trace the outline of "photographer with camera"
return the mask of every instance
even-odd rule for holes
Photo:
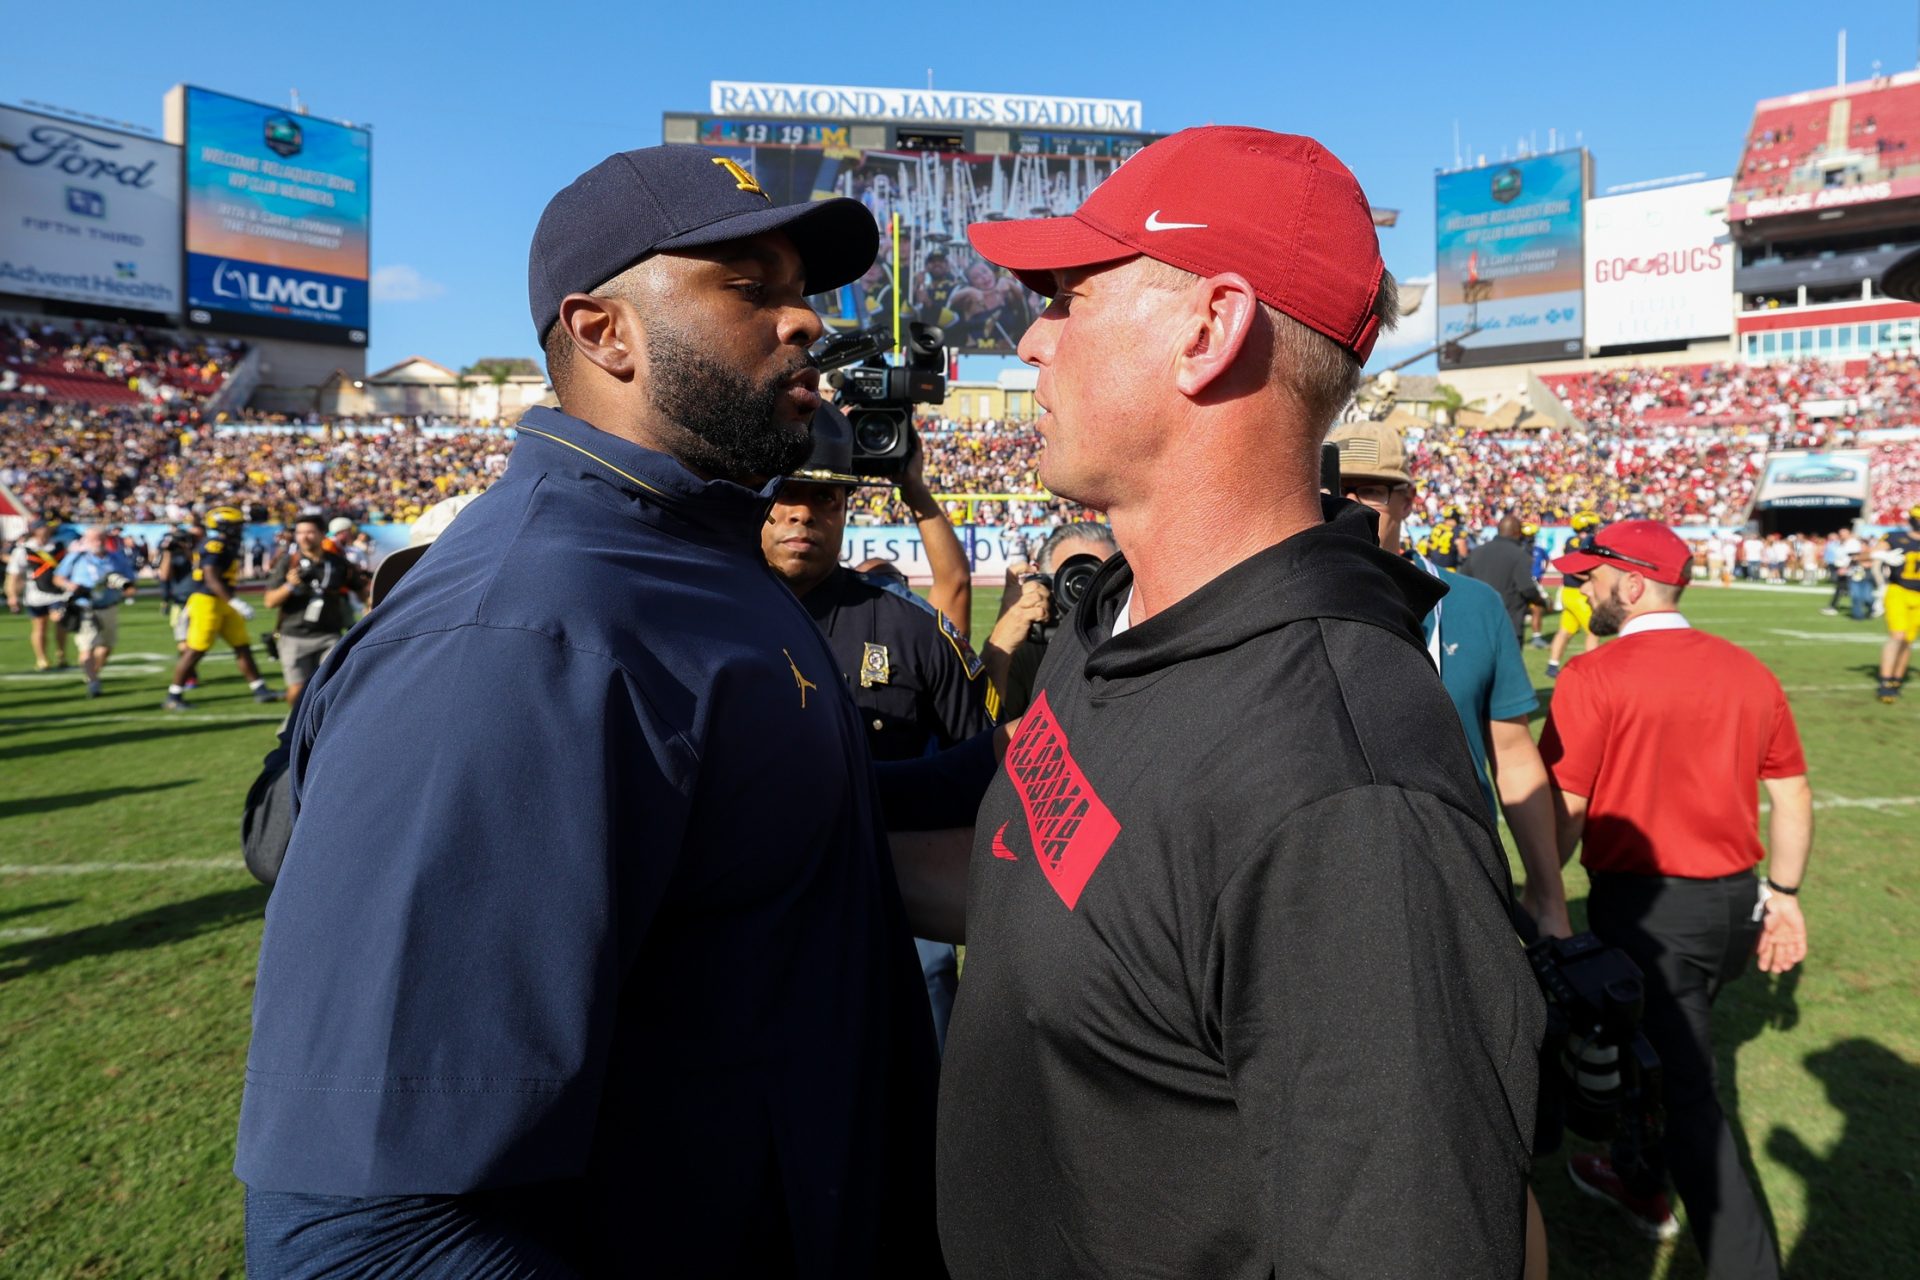
[[[1035,676],[1051,640],[1084,593],[1101,564],[1118,551],[1110,526],[1090,520],[1062,524],[1045,539],[1031,564],[1010,565],[999,618],[981,651],[987,674],[999,694],[1002,720],[1016,720],[1030,703]]]
[[[955,745],[995,727],[998,709],[997,689],[983,677],[983,665],[949,615],[878,575],[857,572],[839,564],[849,491],[878,477],[855,473],[853,430],[846,416],[829,403],[814,417],[812,453],[779,487],[762,527],[762,552],[825,635],[866,732],[871,755],[877,761],[908,760]],[[902,498],[919,517],[924,545],[951,541],[950,552],[965,557],[957,538],[923,479],[924,452],[915,432],[897,482]],[[936,1038],[942,1046],[958,980],[957,953],[951,944],[916,940],[929,995]]]
[[[327,655],[352,623],[352,598],[364,590],[365,576],[325,532],[325,517],[319,512],[307,512],[295,519],[292,544],[272,563],[267,576],[272,584],[263,595],[264,606],[279,609],[278,654],[286,684],[286,702],[293,704]]]
[[[1540,747],[1555,789],[1562,862],[1578,847],[1590,879],[1588,926],[1600,941],[1627,953],[1644,975],[1643,1031],[1659,1059],[1667,1119],[1653,1151],[1574,1156],[1567,1169],[1577,1188],[1622,1210],[1641,1234],[1664,1239],[1678,1232],[1662,1183],[1670,1172],[1711,1277],[1763,1279],[1779,1275],[1779,1260],[1760,1205],[1742,1170],[1735,1137],[1718,1099],[1710,1010],[1720,989],[1746,972],[1757,952],[1762,971],[1783,974],[1806,956],[1806,927],[1798,903],[1812,837],[1812,798],[1794,718],[1776,677],[1750,653],[1722,639],[1693,630],[1676,607],[1691,575],[1691,549],[1658,521],[1613,523],[1553,562],[1563,574],[1581,575],[1595,635],[1620,637],[1561,673]],[[1771,799],[1767,848],[1759,840],[1755,780]],[[1768,858],[1765,880],[1753,873]]]
[[[91,526],[81,536],[54,570],[54,585],[65,594],[65,626],[75,634],[89,698],[100,696],[101,673],[117,642],[119,605],[133,598],[137,570],[124,548],[109,545],[104,526]]]

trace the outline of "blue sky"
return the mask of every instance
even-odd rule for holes
[[[1249,124],[1317,136],[1354,168],[1375,205],[1400,209],[1400,225],[1381,234],[1388,267],[1408,279],[1433,270],[1433,169],[1453,161],[1456,120],[1464,148],[1495,158],[1527,137],[1544,150],[1551,128],[1594,151],[1597,188],[1675,174],[1731,172],[1755,99],[1832,83],[1837,30],[1847,27],[1850,79],[1912,67],[1919,35],[1914,6],[1885,3],[1335,4],[1217,4],[1129,0],[1094,6],[1017,3],[603,6],[501,3],[165,4],[104,0],[79,17],[57,5],[26,5],[10,15],[0,58],[0,101],[48,103],[161,129],[161,95],[181,80],[280,104],[295,87],[316,114],[374,124],[372,368],[418,353],[457,367],[486,356],[537,355],[525,299],[525,247],[546,198],[608,152],[659,142],[662,111],[705,109],[710,79],[923,86],[930,66],[940,88],[1139,99],[1155,132],[1209,122]],[[1376,365],[1429,340],[1417,319],[1376,357]]]

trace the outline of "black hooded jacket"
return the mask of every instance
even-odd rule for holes
[[[1035,697],[982,808],[970,870],[967,962],[942,1073],[938,1178],[942,1244],[955,1280],[1015,1277],[1518,1276],[1543,1006],[1509,918],[1510,874],[1475,782],[1459,722],[1421,643],[1418,620],[1446,588],[1374,544],[1370,512],[1342,503],[1329,520],[1241,563],[1163,613],[1110,637],[1133,577],[1123,558],[1109,561],[1043,664]]]

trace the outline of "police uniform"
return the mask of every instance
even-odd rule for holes
[[[825,635],[861,717],[873,759],[884,761],[908,759],[951,746],[995,727],[998,698],[979,658],[949,618],[914,593],[896,590],[881,578],[841,567],[802,598],[805,606]]]
[[[951,621],[925,600],[880,578],[841,567],[807,593],[801,601],[825,635],[863,724],[872,757],[878,761],[904,760],[946,748],[994,728],[998,697],[979,659]],[[936,1041],[942,1051],[958,983],[958,955],[952,944],[915,939],[927,988]]]

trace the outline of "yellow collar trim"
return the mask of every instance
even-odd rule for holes
[[[545,438],[580,453],[616,474],[649,492],[662,497],[668,496],[657,488],[582,447],[555,435],[533,428],[519,426],[517,430]]]

